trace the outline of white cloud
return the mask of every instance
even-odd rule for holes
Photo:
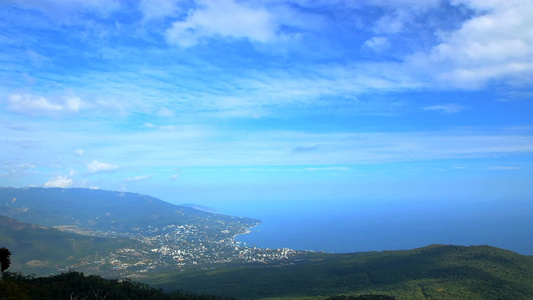
[[[58,101],[53,101],[40,96],[25,94],[11,94],[8,99],[8,109],[14,111],[25,114],[34,115],[52,115],[64,112],[77,112],[87,106],[80,98],[73,96],[67,96],[63,97]]]
[[[24,163],[26,164],[21,164],[19,167],[19,168],[24,169],[30,169],[35,168],[35,165],[30,163]]]
[[[172,117],[174,116],[174,112],[172,110],[162,107],[157,113],[158,116],[165,117]]]
[[[319,145],[315,145],[311,146],[299,146],[294,148],[293,151],[294,152],[302,152],[304,153],[317,151],[319,149]]]
[[[397,10],[394,15],[386,15],[379,19],[374,27],[374,31],[378,33],[384,33],[391,34],[398,33],[404,30],[405,23],[409,18],[409,14],[407,14],[405,10]]]
[[[92,173],[105,172],[111,172],[119,168],[117,165],[110,164],[99,162],[95,160],[94,161],[87,164],[87,170]]]
[[[424,107],[422,108],[423,110],[438,111],[442,113],[448,114],[451,113],[457,113],[465,109],[464,108],[464,107],[454,103],[449,104],[437,105],[436,105]]]
[[[386,0],[382,1],[378,0],[372,0],[368,1],[354,1],[366,6],[370,6],[379,7],[385,11],[384,15],[375,22],[373,26],[373,31],[382,34],[400,34],[408,29],[413,24],[417,17],[440,5],[442,1],[436,0],[426,0],[422,1],[418,0],[393,0],[395,1]]]
[[[34,65],[38,67],[42,67],[44,63],[51,61],[49,60],[51,59],[38,53],[32,50],[27,49],[26,53],[33,64]]]
[[[163,125],[158,127],[163,130],[171,131],[175,130],[176,127],[173,125]]]
[[[418,53],[408,58],[408,62],[421,68],[426,68],[437,76],[440,81],[456,86],[468,88],[478,88],[494,80],[504,81],[515,84],[528,84],[533,82],[533,37],[531,30],[533,26],[533,19],[531,15],[533,11],[533,1],[510,0],[506,1],[480,1],[458,0],[453,2],[456,5],[464,5],[476,11],[477,15],[463,23],[461,27],[455,31],[441,34],[442,42],[436,46],[428,53]]]
[[[173,175],[169,177],[170,182],[171,181],[174,181],[178,179],[179,178],[179,174],[173,174]]]
[[[392,162],[452,159],[492,158],[533,153],[533,137],[529,130],[504,131],[500,132],[488,131],[389,132],[370,132],[312,133],[292,131],[250,131],[242,130],[229,132],[212,130],[210,133],[177,131],[155,131],[137,132],[128,136],[121,135],[121,140],[127,147],[115,146],[115,151],[132,154],[145,153],[149,144],[150,157],[139,156],[135,163],[136,168],[180,166],[185,167],[293,165],[331,165],[370,164]],[[292,151],[300,145],[320,145],[320,151],[311,151],[304,154]],[[116,139],[112,135],[108,139]]]
[[[60,176],[57,177],[48,179],[48,182],[45,183],[45,187],[54,187],[67,188],[72,186],[73,182],[73,180],[66,177]]]
[[[390,45],[388,38],[384,37],[374,37],[364,42],[363,47],[366,47],[376,52],[381,52],[388,49]]]
[[[69,96],[67,97],[63,97],[64,103],[64,109],[71,111],[77,112],[81,109],[85,107],[87,105],[78,97],[73,96]]]
[[[185,47],[189,47],[194,45],[206,38],[219,38],[246,39],[256,42],[268,42],[273,40],[276,36],[276,25],[271,14],[266,10],[262,8],[249,6],[241,2],[237,2],[234,0],[201,0],[198,9],[194,11],[183,21],[174,22],[171,27],[166,32],[166,38],[169,43]]]
[[[141,0],[139,4],[139,8],[143,14],[143,17],[145,21],[162,19],[166,17],[175,16],[179,11],[179,4],[182,0]]]
[[[25,1],[7,0],[2,1],[25,8],[36,9],[52,17],[54,21],[62,23],[70,24],[79,22],[81,13],[86,11],[96,12],[105,18],[120,7],[120,4],[118,0],[72,0],[68,1],[56,0],[29,0]]]
[[[171,131],[176,129],[176,126],[172,125],[157,125],[150,123],[145,123],[142,125],[146,128],[153,129],[157,129]]]
[[[317,167],[313,168],[305,168],[302,170],[307,171],[312,171],[310,172],[319,171],[348,171],[352,170],[348,167]]]
[[[238,169],[239,171],[246,172],[322,172],[335,171],[339,171],[344,172],[349,171],[352,169],[349,167],[344,167],[340,166],[338,167],[318,167],[296,168],[246,168]]]
[[[490,170],[518,170],[522,169],[520,167],[508,166],[494,166],[492,167],[487,168]]]
[[[75,153],[77,156],[81,156],[84,155],[85,151],[82,149],[77,149],[76,148]]]
[[[154,176],[150,175],[146,175],[142,176],[136,176],[128,178],[125,179],[126,182],[135,182],[147,180],[152,178]]]
[[[35,113],[33,112],[42,113],[57,112],[64,108],[60,105],[52,103],[43,97],[31,95],[26,95],[14,94],[9,96],[9,104],[8,108],[11,110],[23,113]]]

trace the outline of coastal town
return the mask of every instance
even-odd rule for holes
[[[82,269],[118,277],[139,277],[151,272],[156,272],[177,270],[215,268],[222,264],[261,264],[265,265],[278,264],[292,264],[292,258],[303,252],[285,248],[277,249],[260,248],[236,241],[237,235],[250,233],[249,224],[234,222],[224,222],[219,220],[215,227],[213,224],[186,224],[182,225],[170,224],[160,228],[149,226],[145,228],[135,228],[130,232],[123,232],[81,229],[74,226],[64,226],[57,229],[93,236],[111,238],[126,237],[137,241],[136,246],[117,249],[106,255],[102,254],[90,255],[69,268]]]

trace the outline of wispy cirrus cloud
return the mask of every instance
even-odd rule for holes
[[[129,177],[124,180],[126,182],[135,182],[144,181],[153,178],[153,175],[143,175],[139,176]]]
[[[146,21],[157,20],[163,19],[167,17],[174,17],[182,10],[180,4],[181,0],[141,0],[139,3],[139,8],[143,15],[143,19]]]
[[[87,106],[87,104],[79,98],[75,96],[64,96],[57,100],[53,101],[41,96],[26,94],[11,94],[8,99],[8,109],[19,113],[31,115],[52,115],[67,112],[78,112]]]
[[[376,52],[382,52],[386,50],[391,46],[389,40],[385,37],[381,37],[377,36],[367,40],[363,43],[363,46]]]
[[[197,8],[191,13],[187,17],[184,21],[178,21],[173,23],[171,28],[166,31],[166,38],[169,43],[185,47],[190,47],[208,38],[235,39],[246,39],[256,42],[268,42],[275,38],[277,34],[277,25],[274,21],[274,16],[270,14],[267,10],[261,7],[254,7],[250,2],[237,2],[233,0],[223,0],[219,1],[207,0],[203,0],[197,2]]]
[[[305,153],[306,152],[310,152],[317,151],[319,149],[319,145],[315,145],[311,146],[299,146],[294,148],[293,151],[294,152],[301,152]]]
[[[13,4],[24,7],[24,8],[38,10],[46,14],[54,17],[52,22],[59,22],[65,24],[81,23],[80,22],[81,15],[88,11],[96,13],[102,16],[108,16],[113,12],[120,8],[119,1],[95,0],[88,1],[82,0],[65,1],[51,0],[31,0],[22,2],[13,0],[5,0],[3,4]]]
[[[87,170],[91,173],[109,172],[113,172],[119,168],[119,166],[111,164],[100,162],[96,160],[86,164]]]
[[[381,61],[355,59],[338,63],[331,61],[324,63],[311,60],[302,65],[290,64],[285,68],[278,68],[280,54],[268,54],[274,64],[264,63],[258,68],[248,65],[239,68],[239,63],[232,63],[231,71],[220,67],[209,57],[188,57],[192,63],[168,61],[171,52],[146,50],[144,57],[151,65],[164,67],[164,72],[155,68],[148,70],[139,63],[139,54],[131,51],[131,46],[119,43],[117,53],[122,67],[117,69],[112,60],[103,61],[104,70],[95,69],[79,74],[62,75],[46,73],[40,80],[51,86],[58,82],[83,89],[91,96],[82,101],[67,103],[61,98],[15,94],[22,98],[9,106],[12,111],[36,115],[79,112],[91,105],[106,114],[114,112],[124,116],[149,111],[154,115],[172,118],[179,115],[203,114],[225,118],[257,118],[283,115],[291,111],[315,114],[334,110],[359,114],[385,114],[393,107],[385,103],[376,106],[377,101],[336,101],[336,99],[356,98],[376,91],[393,92],[425,88],[478,88],[491,80],[528,78],[528,63],[530,39],[526,34],[529,23],[523,16],[527,8],[517,12],[517,5],[492,3],[482,5],[474,2],[453,2],[452,6],[462,4],[477,12],[472,18],[446,31],[435,27],[440,33],[439,43],[416,53]],[[200,1],[189,7],[177,2],[169,2],[171,13],[165,14],[159,7],[151,12],[144,1],[136,7],[152,19],[168,18],[166,23],[146,25],[146,31],[159,30],[160,35],[166,32],[160,26],[168,26],[169,19],[178,27],[174,30],[170,27],[166,33],[169,42],[188,46],[213,39],[223,40],[229,44],[242,40],[266,43],[291,34],[282,30],[289,14],[296,25],[290,27],[294,34],[316,35],[332,26],[330,22],[316,22],[317,15],[324,19],[332,17],[315,12],[310,13],[282,2],[263,3],[227,1]],[[411,22],[421,22],[424,18],[408,20],[401,16],[419,16],[440,6],[437,0],[423,5],[408,1],[397,3],[365,2],[355,5],[336,1],[321,6],[346,6],[354,17],[365,7],[387,7],[379,23],[400,23],[402,28],[410,28]],[[392,41],[403,33],[382,29],[380,36],[375,36],[376,29],[372,27],[366,40],[362,40],[359,48],[387,51],[398,41]],[[501,23],[504,28],[490,32],[490,38],[481,38],[490,27],[481,24],[497,23],[503,16],[517,13],[516,23],[506,21]],[[302,46],[303,40],[295,38],[293,52],[285,55],[301,56],[310,50]],[[471,80],[450,81],[454,73],[473,74]],[[507,69],[510,73],[502,77],[491,71],[485,72],[486,67],[501,70]],[[313,19],[313,26],[300,30],[297,24]],[[175,17],[175,12],[191,10],[189,16]],[[233,18],[223,18],[229,10],[240,12]],[[495,49],[496,45],[508,45],[512,42],[518,46]],[[465,56],[469,49],[476,57],[472,60]],[[44,51],[57,64],[57,57]],[[480,81],[473,78],[479,75],[486,76]],[[463,49],[461,53],[454,54],[455,49]],[[106,91],[104,96],[93,91]],[[106,44],[103,36],[99,43]],[[319,4],[305,3],[311,7]],[[107,72],[109,66],[114,72]],[[479,72],[473,70],[479,66]]]
[[[136,168],[153,167],[161,168],[176,167],[207,167],[275,165],[330,165],[377,164],[396,162],[442,160],[449,159],[466,159],[503,157],[533,153],[533,136],[529,133],[521,131],[502,132],[484,131],[395,132],[354,132],[316,133],[292,131],[240,131],[227,132],[214,129],[210,130],[203,129],[197,133],[190,131],[150,131],[117,136],[109,135],[108,140],[119,140],[127,146],[116,146],[111,154],[118,164],[127,164]],[[321,145],[316,151],[293,151],[302,145]],[[123,160],[119,157],[138,157],[135,162]],[[145,159],[143,154],[148,151],[151,155]],[[88,140],[98,139],[93,137]]]
[[[246,168],[238,169],[238,171],[247,172],[272,172],[274,173],[283,172],[281,173],[290,172],[344,172],[352,170],[352,168],[344,166],[330,166],[326,167],[311,167],[293,168],[295,167],[279,168],[266,167],[260,168]]]
[[[462,106],[455,103],[449,103],[451,104],[446,104],[427,106],[422,108],[422,110],[435,111],[437,111],[445,114],[456,113],[463,111],[465,108]]]
[[[489,170],[518,170],[522,169],[521,167],[511,166],[494,166],[486,168]]]
[[[0,139],[5,146],[0,151],[6,176],[28,161],[35,166],[30,184],[41,183],[76,169],[66,180],[87,178],[86,186],[107,184],[91,174],[110,171],[105,177],[124,184],[144,179],[126,170],[148,170],[155,178],[178,179],[168,171],[173,168],[246,168],[275,166],[324,171],[333,166],[451,160],[460,167],[468,159],[491,160],[486,165],[507,165],[498,158],[511,156],[517,160],[532,153],[532,136],[530,130],[506,132],[506,126],[530,123],[527,114],[532,105],[526,101],[494,103],[493,99],[501,98],[501,90],[512,91],[516,98],[529,99],[532,80],[531,3],[527,1],[425,1],[409,0],[387,1],[306,1],[296,0],[254,1],[243,0],[139,1],[32,1],[4,1],[0,15],[0,82]],[[450,130],[456,124],[476,126],[483,124],[491,129]],[[431,112],[436,122],[427,122]],[[180,179],[188,181],[185,171]]]

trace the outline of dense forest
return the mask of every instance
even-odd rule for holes
[[[183,289],[199,293],[214,293],[241,298],[309,298],[322,299],[338,295],[353,296],[372,294],[385,295],[401,299],[533,299],[533,256],[525,256],[510,251],[488,246],[473,246],[433,245],[410,250],[338,254],[310,253],[302,256],[293,264],[273,266],[269,265],[222,267],[214,269],[162,274],[146,282],[169,291],[177,281]]]
[[[53,276],[36,278],[31,276],[25,276],[18,273],[12,273],[6,272],[0,284],[0,299],[11,299],[15,300],[34,299],[40,299],[44,300],[53,299],[87,299],[98,300],[102,299],[117,300],[139,299],[170,300],[192,300],[196,299],[203,300],[233,299],[228,297],[215,296],[211,295],[197,295],[184,293],[180,291],[164,292],[162,290],[153,288],[145,284],[127,280],[105,279],[99,276],[92,275],[86,276],[82,273],[72,271]]]
[[[127,280],[111,280],[92,275],[86,276],[83,273],[71,271],[57,275],[37,278],[30,276],[25,276],[19,273],[6,273],[2,281],[0,281],[0,299],[12,300],[23,300],[27,299],[40,300],[64,299],[77,300],[128,300],[147,299],[158,300],[230,300],[235,298],[212,295],[200,295],[188,293],[184,293],[180,290],[169,292],[164,292],[160,289],[153,288],[146,284]],[[327,298],[327,300],[393,300],[396,298],[386,295],[368,294],[370,295],[346,296],[335,296]]]

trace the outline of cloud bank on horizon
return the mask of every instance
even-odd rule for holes
[[[412,188],[427,180],[459,188],[462,180],[472,183],[474,192],[487,188],[499,195],[522,197],[533,192],[525,183],[533,178],[533,0],[486,1],[464,0],[438,1],[319,1],[297,0],[254,1],[219,0],[61,1],[7,1],[0,2],[0,137],[3,142],[0,165],[0,186],[97,187],[161,194],[188,186],[190,193],[211,186],[235,186],[234,192],[245,184],[267,187],[295,184],[317,188],[352,186],[343,193],[356,193],[382,182]]]

